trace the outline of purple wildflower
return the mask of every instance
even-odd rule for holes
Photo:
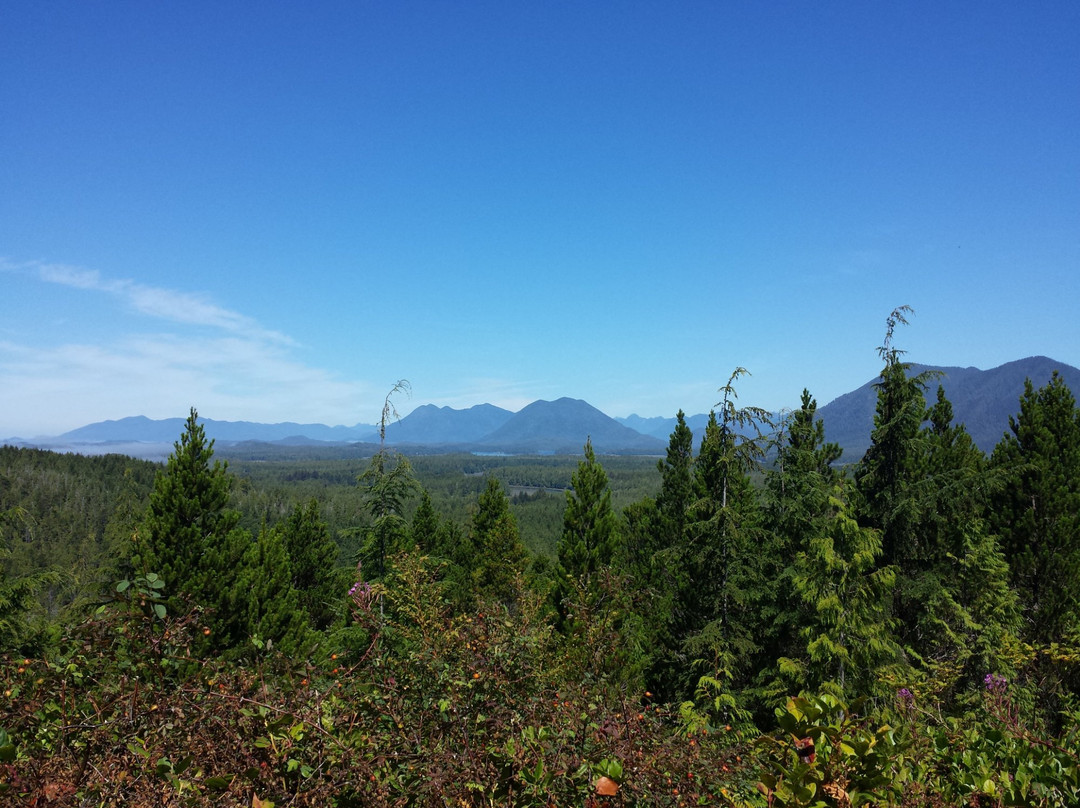
[[[992,693],[1004,691],[1007,687],[1007,681],[1006,677],[996,674],[988,673],[984,678],[984,686],[987,691]]]
[[[353,610],[354,616],[363,613],[371,612],[373,605],[378,602],[379,596],[373,589],[370,583],[363,581],[357,581],[350,589],[348,594],[354,605]]]
[[[354,598],[359,597],[363,598],[369,596],[371,589],[369,582],[363,582],[357,581],[348,592],[349,596]]]

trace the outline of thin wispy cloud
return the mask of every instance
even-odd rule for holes
[[[92,337],[80,332],[66,333],[62,344],[31,344],[15,336],[0,342],[0,437],[29,436],[70,429],[94,421],[141,414],[157,418],[182,415],[194,404],[204,416],[224,420],[306,421],[354,424],[364,420],[363,405],[374,399],[372,390],[364,382],[342,379],[330,371],[306,364],[296,357],[297,343],[285,334],[261,326],[255,319],[220,306],[201,295],[109,278],[96,271],[58,264],[13,265],[4,261],[0,271],[21,273],[44,283],[61,285],[90,295],[105,294],[119,301],[122,307],[143,317],[112,317],[109,337]],[[87,308],[98,305],[88,299]]]
[[[127,279],[111,279],[103,277],[98,271],[63,264],[29,263],[21,266],[6,264],[4,268],[34,272],[40,280],[83,290],[102,292],[115,297],[140,314],[182,324],[217,328],[252,338],[293,346],[295,341],[280,332],[263,328],[252,318],[217,305],[200,295],[167,288],[150,286]]]
[[[351,425],[377,421],[376,405],[385,393],[382,385],[345,377],[304,361],[304,348],[286,334],[264,327],[252,317],[223,307],[203,294],[148,285],[133,280],[112,278],[96,270],[64,264],[38,262],[17,264],[0,259],[0,272],[19,274],[25,281],[70,289],[87,297],[77,305],[96,313],[86,330],[68,323],[47,342],[11,329],[0,338],[0,437],[56,434],[93,422],[139,414],[154,418],[183,416],[192,405],[205,417],[219,420],[290,421]],[[470,376],[440,395],[431,379],[420,400],[398,401],[403,415],[422,402],[463,409],[484,401],[516,412],[538,398],[557,398],[559,394],[549,381]],[[46,294],[29,292],[31,303],[47,313]],[[116,310],[101,305],[102,294],[119,306]]]

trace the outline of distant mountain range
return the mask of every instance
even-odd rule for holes
[[[208,435],[223,443],[256,440],[254,441],[274,442],[299,437],[326,442],[352,442],[372,439],[378,441],[377,427],[368,425],[330,427],[322,424],[301,424],[290,422],[267,424],[244,421],[231,422],[200,418]],[[88,443],[114,441],[164,442],[171,443],[176,440],[184,429],[186,418],[174,418],[153,420],[141,415],[90,424],[62,434],[58,439],[69,442]]]
[[[667,440],[645,435],[619,423],[584,401],[567,398],[561,398],[554,402],[542,401],[533,402],[508,419],[503,425],[479,442],[488,449],[516,453],[580,453],[587,438],[598,453],[617,454],[656,454],[665,451]]]
[[[479,442],[499,429],[515,416],[514,412],[489,404],[483,404],[460,410],[428,404],[417,408],[402,420],[388,424],[386,432],[387,441],[396,444],[466,444]],[[370,438],[377,442],[379,438],[374,431]]]
[[[953,407],[954,422],[963,423],[976,445],[989,454],[1009,429],[1009,417],[1017,415],[1026,379],[1030,379],[1037,390],[1048,383],[1056,369],[1074,395],[1080,394],[1080,370],[1041,355],[1011,362],[989,370],[975,368],[946,367],[912,364],[909,373],[930,372],[939,376],[930,379],[926,395],[928,406],[934,402],[938,385],[942,386]],[[855,390],[839,397],[818,410],[825,423],[827,439],[844,447],[845,460],[852,462],[859,460],[869,446],[877,397],[874,379]]]
[[[963,423],[976,444],[989,454],[1009,428],[1009,417],[1017,414],[1025,380],[1030,378],[1036,389],[1046,384],[1056,369],[1070,390],[1080,396],[1080,369],[1041,355],[1011,362],[986,371],[971,367],[967,368],[911,364],[909,374],[928,372],[927,404],[935,402],[937,386],[941,384],[954,409],[954,422]],[[826,439],[839,444],[844,450],[844,461],[856,462],[869,447],[877,398],[876,385],[880,379],[876,378],[818,408],[818,415],[825,423]],[[648,418],[632,415],[618,421],[642,433],[665,438],[670,435],[676,423],[676,418]],[[685,417],[698,442],[708,419],[707,413]]]
[[[561,398],[555,401],[536,401],[516,413],[486,403],[462,410],[423,404],[404,418],[386,426],[386,442],[408,452],[472,452],[522,454],[578,454],[589,437],[598,454],[660,455],[664,452],[676,418],[609,417],[581,399]],[[1073,392],[1080,392],[1080,369],[1045,357],[1031,357],[985,371],[973,368],[912,365],[911,371],[937,374],[930,381],[926,399],[932,404],[939,383],[953,404],[955,420],[964,423],[978,446],[989,453],[1008,429],[1009,416],[1017,414],[1025,379],[1030,378],[1037,388],[1045,384],[1056,369]],[[154,459],[167,458],[184,427],[185,418],[155,420],[137,416],[91,424],[52,438],[0,440],[4,443],[91,454],[113,452]],[[267,447],[336,446],[370,454],[380,441],[375,425],[331,426],[320,424],[231,422],[203,419],[204,429],[219,449]],[[841,444],[846,462],[856,462],[869,445],[875,407],[877,378],[819,408],[818,413],[825,423],[827,439]],[[685,419],[699,441],[708,414],[696,414]]]

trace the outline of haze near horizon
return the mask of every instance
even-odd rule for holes
[[[752,372],[738,384],[740,401],[774,410],[795,405],[804,386],[824,405],[877,373],[886,315],[903,303],[916,313],[895,339],[914,363],[988,368],[1036,354],[1080,366],[1080,334],[1073,312],[1080,285],[1080,6],[1062,1],[1022,7],[996,3],[813,6],[631,3],[611,7],[542,3],[319,3],[230,9],[216,4],[39,4],[14,0],[0,29],[0,154],[0,436],[56,435],[89,423],[134,415],[182,417],[193,404],[206,419],[372,424],[396,379],[410,379],[414,396],[396,399],[402,415],[425,403],[462,408],[486,402],[515,411],[536,399],[581,398],[612,416],[708,411],[735,366]]]

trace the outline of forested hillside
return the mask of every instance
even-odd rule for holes
[[[387,447],[357,460],[221,463],[193,409],[166,467],[116,457],[82,458],[15,449],[0,450],[0,507],[4,556],[0,587],[0,644],[6,700],[0,715],[0,792],[12,805],[869,805],[1080,805],[1080,409],[1061,377],[1026,387],[1008,433],[988,456],[953,422],[951,404],[929,375],[913,372],[893,343],[903,308],[887,322],[871,447],[848,467],[826,434],[810,392],[782,423],[738,402],[739,368],[724,385],[699,445],[680,414],[661,460],[603,457],[587,442],[578,458],[405,457]]]

